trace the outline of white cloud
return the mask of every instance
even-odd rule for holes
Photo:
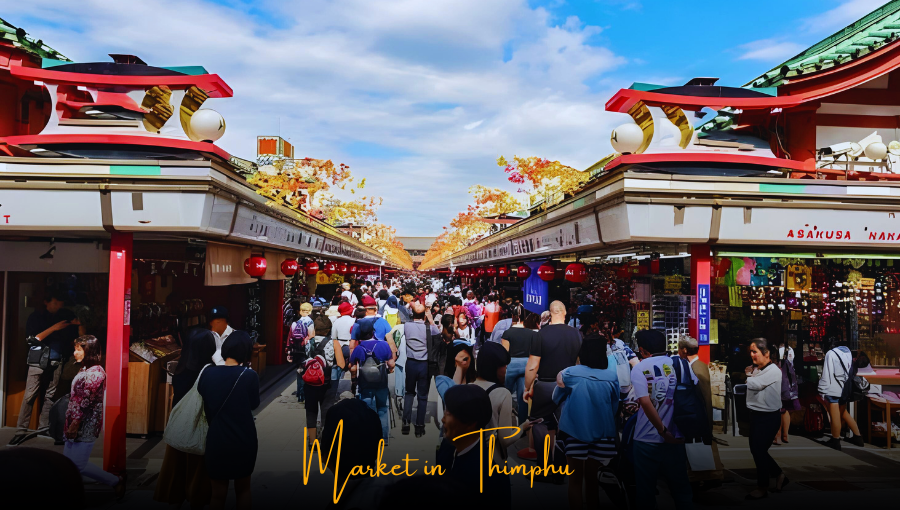
[[[815,33],[832,32],[840,29],[854,22],[887,3],[886,0],[848,0],[834,8],[804,20],[801,28],[805,31]]]
[[[379,219],[396,227],[401,235],[435,235],[468,202],[467,188],[475,183],[515,190],[494,162],[499,155],[543,156],[583,169],[611,151],[608,140],[610,129],[628,117],[604,112],[604,104],[618,86],[599,92],[586,86],[626,61],[609,50],[588,43],[601,30],[572,17],[557,25],[544,9],[529,7],[527,0],[398,0],[390,3],[365,0],[313,0],[290,2],[233,0],[229,7],[200,0],[161,0],[151,3],[110,0],[34,0],[5,5],[3,17],[76,61],[108,61],[107,53],[134,53],[153,65],[201,65],[224,78],[234,90],[234,97],[207,102],[225,116],[229,127],[219,145],[242,158],[254,158],[256,135],[279,133],[295,145],[298,154],[348,163],[356,175],[368,178],[364,194],[385,197]],[[358,144],[384,149],[380,154],[353,149]]]
[[[756,41],[739,46],[743,53],[737,58],[740,60],[756,60],[773,63],[785,60],[803,51],[806,47],[800,44],[788,41],[780,41],[773,39],[765,39]]]

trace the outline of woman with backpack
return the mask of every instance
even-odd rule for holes
[[[316,335],[313,321],[310,315],[313,309],[312,305],[309,302],[301,304],[299,311],[300,316],[296,321],[292,323],[289,330],[287,342],[285,344],[286,358],[289,363],[294,363],[298,368],[307,360],[307,343]],[[304,384],[300,373],[298,370],[296,395],[299,403],[305,402],[305,397]]]
[[[747,391],[746,402],[751,414],[751,428],[749,440],[750,450],[757,468],[757,489],[746,495],[746,499],[755,500],[767,497],[770,478],[776,476],[776,492],[780,492],[789,481],[781,469],[768,452],[781,425],[781,415],[782,401],[781,397],[782,381],[782,371],[772,360],[772,353],[777,351],[769,348],[767,340],[763,338],[751,339],[750,352],[753,365],[746,368],[747,380]],[[753,371],[753,366],[758,370]]]
[[[777,350],[773,350],[773,356],[781,360],[776,362],[780,367],[782,374],[782,379],[781,396],[782,400],[781,419],[781,426],[775,438],[774,445],[780,445],[782,441],[785,443],[789,443],[788,435],[791,422],[791,411],[800,411],[798,382],[793,363],[793,357],[789,347],[782,345]]]
[[[847,405],[850,401],[856,373],[856,369],[850,349],[845,346],[837,346],[826,353],[823,364],[823,371],[818,384],[818,392],[827,405],[826,410],[830,416],[832,438],[824,444],[836,450],[841,450],[841,437],[842,423],[846,423],[853,433],[853,438],[846,439],[848,443],[862,447],[863,443],[857,423],[847,409]]]
[[[344,366],[344,360],[339,341],[331,338],[332,325],[330,319],[320,315],[314,322],[314,327],[317,335],[310,340],[309,345],[308,357],[298,369],[298,375],[304,383],[306,402],[305,408],[307,435],[307,444],[311,445],[317,436],[317,427],[320,415],[323,424],[329,408],[337,401],[335,395],[340,381],[331,381],[331,368],[335,366]]]

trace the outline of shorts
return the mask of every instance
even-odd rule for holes
[[[840,403],[840,397],[834,397],[825,395],[821,395],[826,402],[831,403]]]
[[[801,407],[798,399],[792,399],[790,400],[782,400],[782,410],[781,408],[782,413],[792,411],[800,411]]]
[[[597,442],[585,443],[561,431],[560,435],[561,437],[557,442],[557,446],[565,452],[566,457],[570,457],[576,460],[584,460],[591,459],[599,461],[602,465],[606,466],[617,454],[616,446],[614,438],[604,439]]]

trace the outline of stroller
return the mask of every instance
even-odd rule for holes
[[[622,426],[621,438],[617,438],[617,454],[608,465],[601,467],[598,473],[598,481],[601,488],[614,505],[623,510],[632,510],[636,508],[636,487],[634,469],[634,460],[632,446],[637,414],[633,414]]]

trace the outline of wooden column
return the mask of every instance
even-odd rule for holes
[[[111,236],[107,322],[106,365],[107,380],[104,431],[103,469],[115,473],[124,472],[126,467],[126,444],[125,440],[127,411],[128,373],[130,327],[131,281],[133,250],[133,235],[129,233],[113,232]]]
[[[691,336],[697,339],[700,344],[699,356],[702,361],[709,363],[710,359],[709,336],[709,320],[711,311],[710,304],[710,284],[711,256],[710,245],[691,245],[691,289],[695,298],[694,303],[693,318],[689,322],[689,331]],[[700,319],[702,310],[698,310],[705,305],[705,335],[701,328]]]

